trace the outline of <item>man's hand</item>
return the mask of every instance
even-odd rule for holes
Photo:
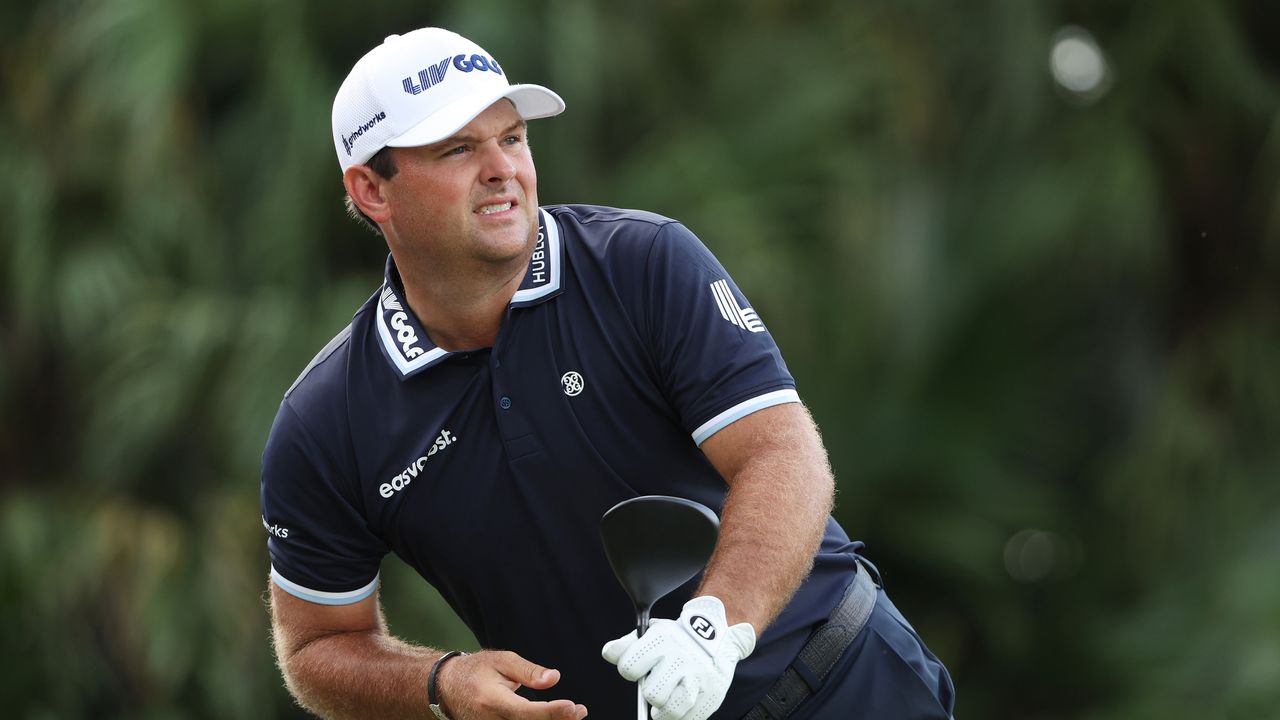
[[[557,700],[549,702],[532,702],[515,693],[521,685],[540,690],[554,686],[560,679],[559,671],[534,664],[511,652],[501,651],[484,651],[452,659],[441,666],[437,679],[442,707],[452,720],[580,720],[588,715],[586,707],[568,700]]]
[[[708,595],[695,598],[686,603],[678,620],[653,620],[643,637],[637,638],[636,631],[606,644],[602,651],[603,658],[617,666],[621,675],[629,681],[639,680],[643,696],[653,707],[652,720],[704,720],[720,706],[731,683],[736,664],[753,652],[756,640],[754,628],[748,622],[728,626],[723,604],[718,598]]]

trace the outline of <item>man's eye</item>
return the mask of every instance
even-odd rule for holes
[[[443,156],[449,156],[460,155],[464,153],[466,149],[465,144],[460,146],[454,147],[447,150],[443,153]]]
[[[522,136],[518,135],[511,135],[504,138],[504,142],[509,145],[519,144],[522,140]]]

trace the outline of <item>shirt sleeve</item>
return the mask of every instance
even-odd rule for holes
[[[655,236],[646,264],[647,300],[646,335],[668,395],[683,424],[698,445],[724,427],[749,414],[777,404],[799,402],[794,381],[768,329],[740,289],[705,245],[681,223],[665,223]]]
[[[281,406],[264,451],[261,484],[262,521],[267,532],[272,581],[288,593],[311,602],[329,605],[351,604],[370,596],[377,588],[381,559],[388,549],[369,527],[361,511],[355,479],[337,469],[333,445],[319,443],[286,399]]]

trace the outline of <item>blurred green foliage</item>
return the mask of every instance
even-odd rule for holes
[[[531,127],[544,201],[636,206],[681,218],[717,251],[778,339],[823,430],[840,480],[839,518],[884,570],[891,592],[956,676],[961,718],[1280,718],[1280,75],[1280,5],[1262,0],[873,1],[603,2],[580,0],[430,4],[135,0],[45,0],[0,8],[0,184],[10,213],[0,233],[0,492],[0,708],[15,718],[297,717],[271,660],[263,595],[268,569],[257,507],[257,466],[265,436],[284,388],[378,283],[385,246],[344,218],[328,123],[332,94],[352,63],[386,34],[435,23],[463,32],[494,53],[516,80],[546,83],[568,99],[567,114]],[[454,648],[474,642],[425,584],[389,559],[383,592],[393,630],[416,640]],[[1112,70],[1107,93],[1087,99],[1055,85],[1048,63],[1056,31],[1072,24],[1092,32]]]

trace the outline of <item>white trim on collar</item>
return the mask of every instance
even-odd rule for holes
[[[394,258],[389,257],[384,283],[377,296],[374,320],[381,350],[403,380],[443,360],[452,353],[433,345],[424,328],[406,307],[393,279],[395,273]],[[540,221],[537,238],[524,280],[508,304],[512,307],[524,307],[542,302],[559,293],[562,282],[563,248],[561,236],[555,217],[539,207]]]
[[[391,360],[403,377],[407,377],[445,357],[450,353],[442,348],[431,346],[429,350],[422,351],[422,348],[416,348],[422,353],[416,357],[407,358],[403,349],[399,347],[387,324],[384,309],[389,309],[388,302],[400,304],[393,290],[389,285],[385,285],[380,294],[375,323],[386,357]],[[424,337],[416,339],[420,343],[429,345],[429,339]],[[408,311],[398,310],[404,313],[406,326],[412,328],[408,323]]]
[[[520,289],[515,292],[510,303],[512,306],[536,301],[560,290],[561,274],[562,255],[560,234],[555,219],[546,211],[540,208],[542,219],[539,235],[532,255],[526,280]]]

